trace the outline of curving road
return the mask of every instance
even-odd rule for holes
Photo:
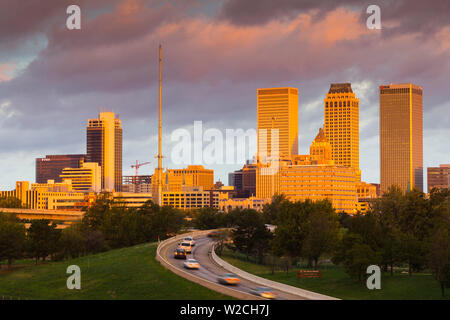
[[[186,261],[181,259],[176,259],[173,257],[173,253],[177,246],[177,244],[168,245],[161,253],[163,258],[170,264],[175,267],[202,278],[217,283],[217,278],[222,275],[229,272],[214,263],[210,257],[210,252],[212,248],[213,242],[209,237],[202,237],[194,238],[197,244],[193,247],[192,254],[188,254],[188,258],[195,258],[199,263],[201,267],[197,270],[191,270],[184,268],[183,263]],[[251,289],[254,288],[261,286],[260,285],[242,278],[240,284],[236,286],[232,286],[233,289],[251,294]],[[276,293],[277,299],[288,300],[302,300],[299,296],[276,290],[272,290]]]

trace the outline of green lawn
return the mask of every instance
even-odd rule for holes
[[[411,300],[442,299],[440,289],[437,282],[431,274],[413,274],[410,278],[407,274],[395,273],[392,277],[387,273],[382,275],[380,290],[370,290],[364,285],[348,276],[342,267],[329,264],[322,267],[322,279],[297,279],[296,268],[294,268],[287,273],[283,271],[276,271],[273,276],[269,267],[246,261],[239,257],[235,256],[230,252],[225,251],[221,258],[233,265],[243,270],[258,276],[304,289],[342,299],[361,300],[373,300],[377,299],[396,300]],[[447,289],[447,300],[450,296],[450,290]]]
[[[159,299],[163,300],[186,299],[229,299],[229,297],[220,294],[184,279],[163,268],[155,258],[157,243],[149,243],[127,248],[119,249],[62,262],[56,262],[35,266],[29,264],[21,268],[5,272],[6,265],[0,271],[0,299],[110,299]],[[66,272],[67,266],[72,265],[78,265],[81,269],[81,290],[69,290],[66,286],[67,276]]]

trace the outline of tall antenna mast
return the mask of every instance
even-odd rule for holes
[[[161,74],[161,51],[162,47],[160,43],[159,48],[159,125],[158,146],[158,200],[158,204],[161,205],[162,203],[162,158],[161,141],[162,135],[161,131],[162,126],[161,124],[162,112],[161,103],[162,95]]]
[[[162,91],[161,78],[161,50],[162,48],[160,44],[159,46],[159,127],[158,146],[158,169],[162,169],[162,163],[161,144],[161,132],[162,128],[161,121],[162,112],[161,103],[161,95]]]

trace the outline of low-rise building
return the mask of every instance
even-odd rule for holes
[[[265,204],[270,202],[270,199],[262,199],[254,197],[244,198],[230,198],[221,195],[219,199],[219,210],[225,212],[229,212],[235,209],[253,209],[259,212],[261,212],[264,205]]]
[[[112,197],[115,203],[115,204],[126,207],[127,208],[136,208],[140,207],[146,203],[147,201],[152,200],[152,193],[146,193],[124,192],[114,192],[113,194],[112,192]]]
[[[97,193],[101,192],[101,168],[98,163],[94,162],[82,162],[81,167],[79,168],[64,168],[60,176],[61,180],[70,182],[73,190],[83,192],[93,192]]]
[[[142,193],[151,193],[152,191],[151,180],[152,176],[150,175],[132,175],[130,176],[123,176],[123,182],[121,191],[123,192]]]
[[[17,181],[15,190],[7,191],[0,191],[0,197],[14,197],[20,200],[24,208],[50,210],[80,210],[85,207],[87,194],[80,192],[73,191],[70,181],[66,181],[61,183],[56,183],[52,180],[49,180],[47,184],[39,183],[31,184],[31,188],[28,181]]]
[[[450,164],[442,164],[438,167],[428,167],[427,170],[427,180],[428,192],[429,192],[434,188],[442,189],[443,188],[450,188]]]
[[[328,199],[338,212],[343,211],[352,214],[356,212],[356,204],[357,200],[356,187],[356,176],[354,170],[348,167],[331,165],[304,165],[298,166],[292,165],[280,168],[280,193],[285,195],[289,200],[294,201],[310,199],[314,201]]]
[[[358,200],[356,203],[356,211],[362,213],[366,213],[371,207],[371,205],[375,200],[378,196],[378,191],[379,189],[376,184],[369,183],[363,182],[357,182],[356,185],[356,189]]]
[[[215,208],[219,208],[219,198],[220,192],[214,190],[210,190],[204,191],[201,186],[190,186],[188,187],[182,187],[182,191],[166,191],[162,193],[162,204],[170,206],[179,209],[186,210],[202,208],[209,207]]]

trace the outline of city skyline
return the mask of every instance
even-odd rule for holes
[[[293,6],[290,14],[284,11],[258,16],[251,22],[234,14],[230,8],[240,6],[233,1],[213,5],[197,2],[195,14],[187,10],[183,13],[167,4],[160,7],[141,1],[115,1],[109,5],[80,3],[88,17],[83,23],[82,30],[71,33],[65,29],[65,5],[59,7],[49,1],[51,8],[41,15],[31,10],[22,14],[0,33],[0,40],[7,45],[0,55],[0,91],[2,151],[0,163],[4,169],[0,183],[2,189],[12,189],[16,180],[34,181],[34,160],[47,154],[84,153],[83,124],[104,105],[119,115],[123,121],[124,139],[123,175],[133,174],[130,165],[136,161],[151,161],[157,149],[157,44],[162,41],[167,55],[163,76],[164,86],[163,99],[164,107],[163,130],[164,140],[169,142],[170,132],[179,127],[191,127],[195,120],[202,120],[207,128],[256,128],[256,105],[255,88],[292,86],[299,89],[299,153],[304,155],[323,121],[323,100],[330,83],[349,82],[360,101],[360,165],[363,181],[379,182],[378,86],[387,83],[416,83],[424,88],[424,168],[449,162],[450,154],[443,138],[450,136],[448,125],[449,94],[446,89],[445,77],[450,67],[448,35],[450,30],[444,6],[433,21],[418,20],[415,25],[408,24],[403,15],[383,10],[383,30],[368,30],[362,18],[362,7],[341,5],[305,8]],[[207,167],[215,170],[216,178],[226,182],[227,174],[243,164]],[[420,4],[410,8],[402,0],[396,10],[423,12],[428,9]],[[153,173],[154,162],[142,170],[141,174]],[[184,34],[176,19],[181,19],[187,28]],[[170,154],[170,143],[163,147],[163,154]],[[410,53],[407,61],[402,54],[391,54],[397,51]],[[165,158],[164,167],[176,168]],[[211,47],[208,39],[220,39]],[[288,50],[278,50],[280,44],[288,46]],[[13,11],[15,5],[5,2]],[[35,15],[35,19],[28,19],[31,12]],[[111,46],[111,51],[104,51],[105,46]],[[334,56],[333,60],[326,56],[331,52]],[[192,33],[199,33],[194,41]],[[118,18],[132,16],[131,20]],[[313,19],[319,13],[321,18]]]
[[[392,301],[450,300],[450,89],[450,0],[340,0],[27,0],[0,0],[0,301],[75,300],[147,301],[168,318],[228,318],[232,316],[280,318],[280,311],[291,315],[308,301]]]

